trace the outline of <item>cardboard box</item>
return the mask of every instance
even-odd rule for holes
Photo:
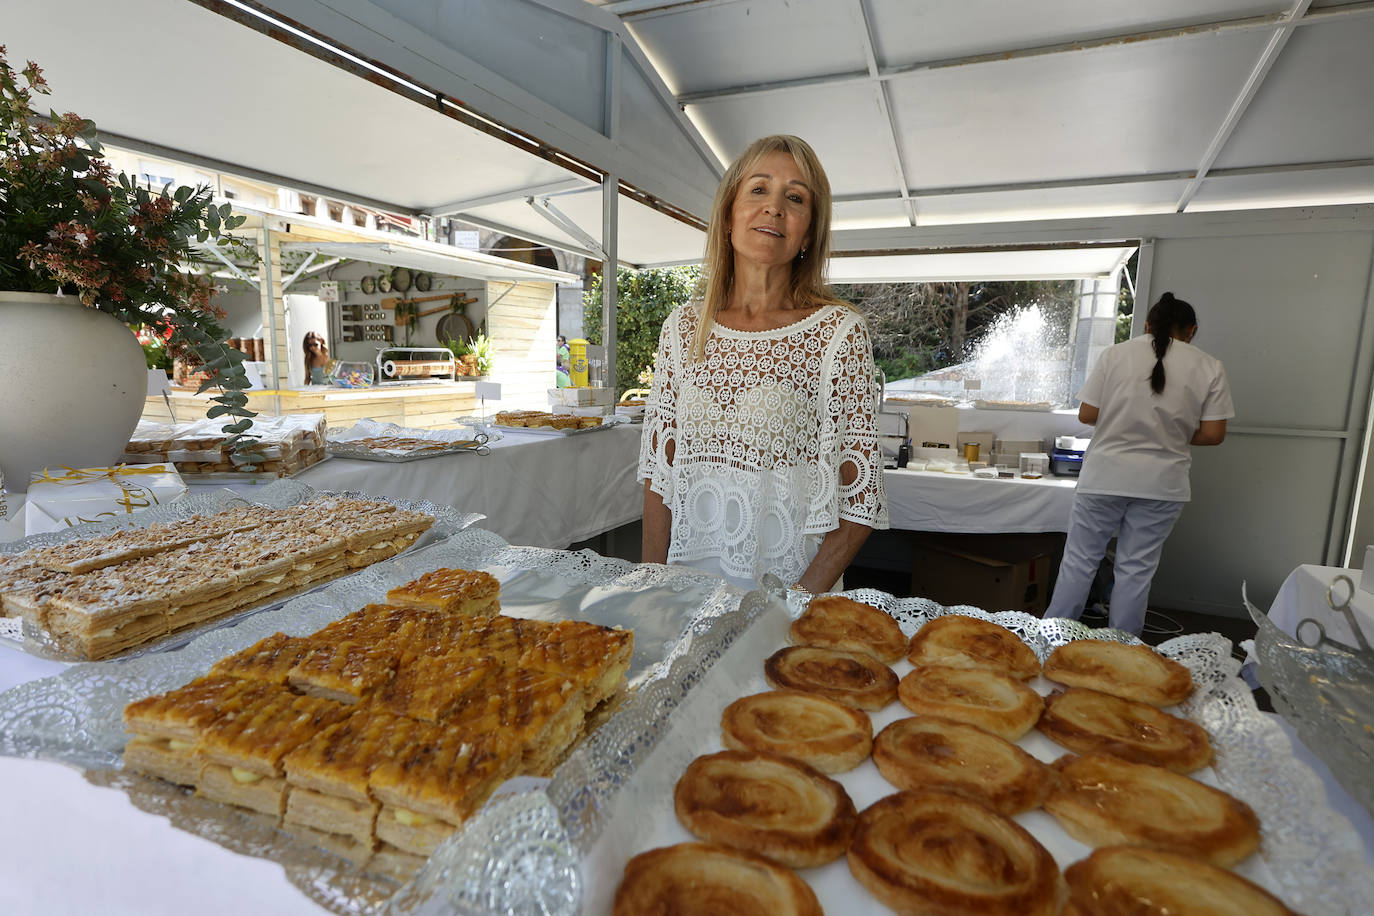
[[[916,406],[908,408],[909,426],[909,437],[913,448],[931,447],[955,449],[958,435],[958,409],[953,407],[933,407]]]
[[[944,605],[971,605],[988,611],[1021,610],[1037,614],[1043,613],[1048,603],[1052,565],[1062,541],[1062,535],[965,535],[919,534],[913,540],[911,591],[912,596],[928,598]]]

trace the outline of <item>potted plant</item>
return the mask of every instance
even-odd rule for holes
[[[457,364],[457,374],[466,376],[468,373],[467,368],[469,359],[472,353],[470,343],[465,340],[446,339],[444,345],[453,355]]]
[[[471,359],[470,364],[476,369],[475,375],[485,376],[489,374],[492,361],[492,341],[485,333],[479,332],[476,336],[470,339],[468,346]]]
[[[222,234],[244,222],[227,204],[216,206],[208,186],[151,192],[125,174],[115,175],[98,142],[94,124],[71,113],[41,118],[31,105],[34,95],[50,92],[39,67],[32,62],[15,72],[0,45],[0,321],[5,331],[0,341],[0,464],[11,490],[26,489],[29,472],[47,465],[108,465],[118,458],[140,416],[146,394],[147,368],[134,327],[164,342],[171,354],[199,361],[209,375],[201,390],[219,389],[207,416],[223,417],[241,462],[252,463],[251,441],[244,440],[254,414],[248,410],[243,355],[229,347],[212,300],[213,279],[187,267],[210,262],[199,246],[244,247],[244,242]]]

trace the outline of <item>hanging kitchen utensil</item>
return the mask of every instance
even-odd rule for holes
[[[426,272],[420,272],[414,278],[414,288],[420,292],[428,292],[432,287],[433,278],[431,274]]]
[[[391,288],[396,291],[404,294],[410,290],[412,283],[412,272],[407,268],[402,266],[398,266],[392,269],[390,276]]]
[[[474,327],[470,318],[464,313],[451,311],[439,318],[435,327],[435,334],[436,342],[445,346],[449,340],[467,340],[475,335]]]
[[[360,281],[360,287],[363,294],[369,295],[374,294],[377,290],[377,278],[373,275],[369,274],[362,277]]]
[[[382,273],[377,280],[377,289],[381,292],[386,293],[392,290],[391,276],[387,273]]]

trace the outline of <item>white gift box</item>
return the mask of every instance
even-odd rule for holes
[[[122,518],[152,506],[173,501],[186,493],[187,486],[171,464],[152,464],[79,469],[67,468],[47,469],[33,474],[24,506],[26,536],[85,523]]]

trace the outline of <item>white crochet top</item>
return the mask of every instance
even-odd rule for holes
[[[886,501],[875,417],[878,398],[872,350],[866,324],[856,310],[828,305],[792,324],[773,330],[746,333],[714,324],[703,361],[692,361],[691,350],[701,306],[696,302],[676,308],[663,325],[642,436],[639,472],[673,513],[668,561],[706,568],[736,579],[753,581],[770,571],[789,584],[798,580],[818,548],[822,537],[845,519],[875,528],[887,528]],[[848,487],[841,483],[841,467],[856,474]]]

